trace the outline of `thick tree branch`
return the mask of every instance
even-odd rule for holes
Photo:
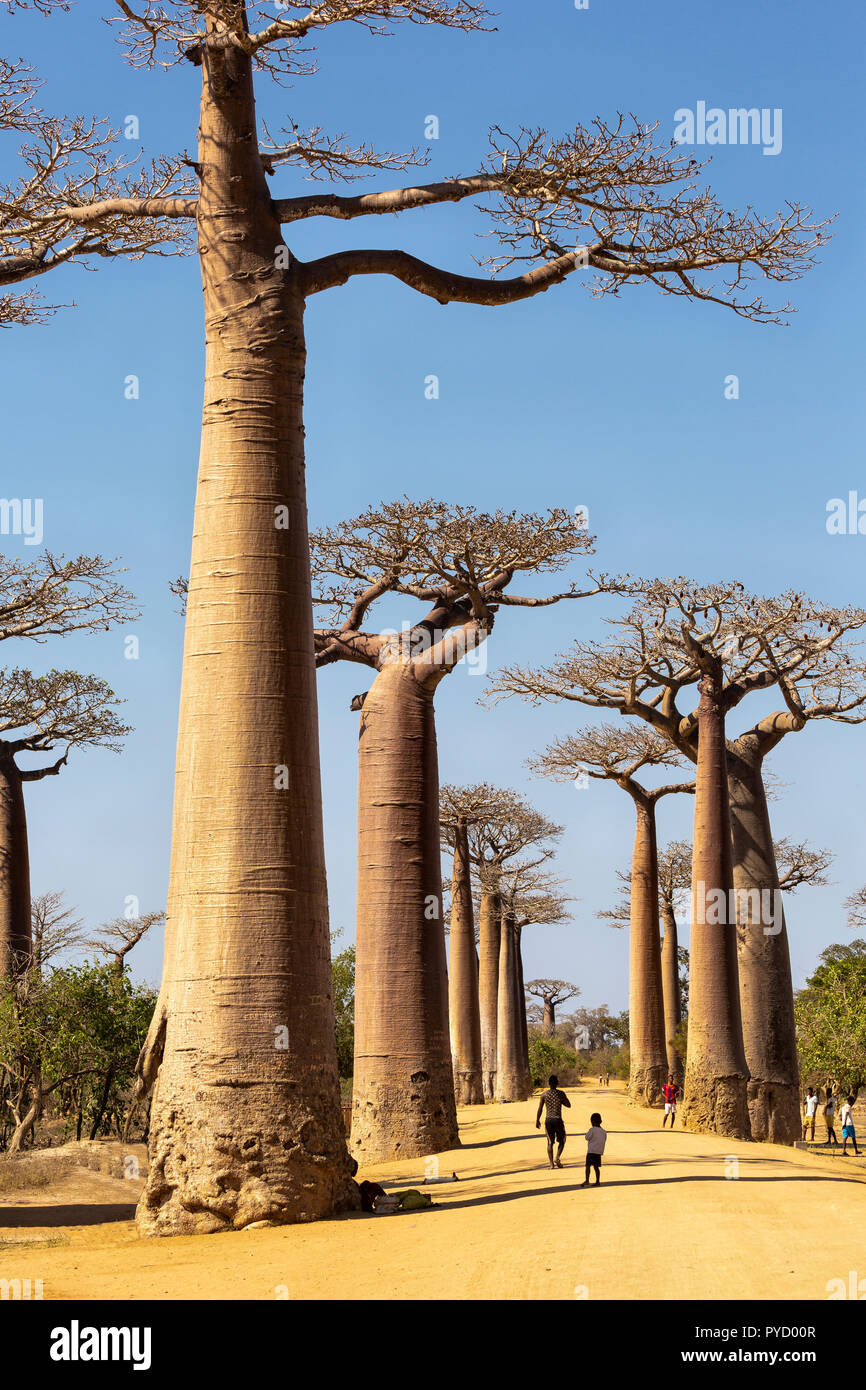
[[[491,306],[513,303],[545,291],[585,263],[580,252],[570,252],[537,266],[523,275],[502,281],[465,276],[439,269],[403,251],[369,249],[337,252],[299,267],[302,290],[305,295],[311,295],[345,283],[355,275],[390,275],[418,292],[433,298],[442,304],[457,302]]]

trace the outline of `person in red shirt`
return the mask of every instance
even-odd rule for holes
[[[674,1081],[673,1075],[669,1075],[667,1083],[663,1087],[664,1106],[663,1129],[666,1125],[668,1115],[671,1119],[671,1128],[673,1128],[676,1114],[676,1105],[680,1088]]]

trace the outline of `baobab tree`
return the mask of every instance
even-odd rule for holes
[[[668,1071],[680,1085],[684,1075],[683,1060],[677,1039],[683,1016],[682,992],[679,973],[680,963],[677,916],[685,894],[690,887],[692,851],[690,842],[674,840],[658,850],[658,877],[659,911],[663,927],[661,946],[661,968],[666,1051],[668,1062]],[[630,921],[631,872],[616,871],[620,882],[620,900],[614,908],[601,911],[596,916],[620,926]]]
[[[644,725],[603,725],[557,740],[529,763],[536,773],[559,781],[573,780],[580,771],[592,779],[611,780],[631,797],[637,815],[630,882],[629,1018],[631,1059],[628,1094],[641,1105],[661,1105],[668,1066],[659,930],[659,882],[656,819],[656,806],[662,797],[675,793],[695,793],[695,782],[678,781],[649,788],[636,775],[644,769],[681,768],[686,761],[665,737]]]
[[[25,813],[22,784],[59,771],[64,762],[41,769],[18,768],[16,753],[49,751],[53,744],[44,724],[54,714],[64,721],[66,709],[73,718],[84,718],[90,701],[109,691],[93,678],[69,672],[34,678],[28,671],[3,671],[0,687],[9,704],[0,706],[1,730],[20,736],[0,743],[0,973],[16,962],[23,964],[31,955],[31,908]],[[0,640],[20,638],[36,643],[78,632],[104,631],[139,616],[133,595],[121,584],[115,560],[82,555],[68,560],[47,551],[31,562],[5,554],[0,557]]]
[[[359,1160],[430,1154],[454,1147],[457,1137],[448,1018],[440,859],[440,813],[434,697],[440,682],[467,656],[477,659],[500,607],[533,608],[603,592],[618,582],[602,576],[581,590],[573,583],[566,590],[535,597],[513,593],[510,585],[519,576],[560,572],[591,545],[579,518],[559,508],[544,514],[485,513],[432,500],[416,503],[407,499],[374,507],[347,522],[311,534],[311,554],[317,601],[336,625],[315,630],[318,666],[344,660],[361,663],[376,673],[373,685],[357,703],[360,707],[355,1064],[351,1144]],[[422,603],[420,618],[405,623],[402,633],[362,629],[373,605],[387,593]]]
[[[691,844],[685,841],[672,841],[658,851],[659,906],[663,929],[661,958],[668,1070],[680,1084],[683,1078],[683,1061],[677,1039],[683,1017],[683,1011],[677,917],[686,894],[690,888],[692,855]],[[791,892],[805,884],[826,885],[826,871],[833,857],[830,851],[812,848],[803,842],[793,842],[787,838],[773,842],[781,892]],[[630,911],[630,874],[617,871],[621,884],[620,901],[615,908],[596,914],[601,918],[619,923],[628,922]]]
[[[485,1100],[492,1100],[496,1094],[498,996],[500,964],[502,912],[501,884],[503,872],[514,859],[528,851],[530,867],[539,867],[549,858],[564,830],[530,805],[511,788],[499,788],[484,783],[468,787],[444,786],[441,795],[441,830],[444,847],[453,848],[453,838],[449,826],[451,806],[461,800],[488,807],[484,816],[475,815],[466,829],[470,863],[476,875],[479,889],[478,915],[479,927],[479,1003],[482,1057],[482,1087]]]
[[[196,158],[163,157],[130,169],[105,122],[47,117],[36,109],[32,76],[13,66],[6,74],[4,120],[25,134],[21,178],[0,196],[0,289],[103,258],[173,254],[195,234],[202,274],[206,336],[205,395],[181,693],[165,962],[160,998],[139,1065],[140,1094],[163,1072],[151,1116],[151,1163],[137,1221],[146,1235],[216,1231],[267,1219],[281,1223],[319,1218],[355,1200],[342,1126],[333,1031],[303,465],[304,313],[310,298],[359,276],[386,275],[437,301],[503,306],[531,297],[579,272],[597,295],[648,282],[665,294],[718,303],[753,321],[777,321],[786,313],[755,290],[753,280],[793,281],[809,269],[826,233],[798,203],[774,218],[726,210],[694,182],[700,165],[636,120],[599,121],[559,138],[539,129],[491,132],[489,155],[467,176],[356,195],[330,192],[273,197],[266,179],[281,166],[333,182],[414,166],[417,155],[385,153],[292,123],[274,138],[256,122],[256,78],[294,79],[312,72],[309,42],[339,24],[362,26],[377,36],[399,21],[471,32],[484,27],[487,12],[472,0],[343,0],[310,6],[290,0],[279,11],[258,0],[169,0],[159,5],[103,0],[102,15],[119,25],[121,42],[133,66],[198,70],[201,91]],[[283,239],[282,227],[320,218],[350,221],[477,199],[487,200],[501,250],[488,261],[491,277],[454,274],[397,249],[343,248],[301,262]],[[30,292],[9,291],[2,310],[6,321],[33,322],[41,310]],[[16,0],[16,10],[65,11],[68,0]]]
[[[690,1044],[705,1037],[705,1065],[717,1078],[740,1076],[738,1035],[741,1031],[748,1065],[748,1109],[752,1137],[793,1143],[800,1135],[799,1086],[789,952],[763,774],[764,760],[787,734],[799,732],[817,719],[860,724],[866,695],[866,666],[859,634],[866,621],[866,609],[832,607],[791,591],[775,597],[752,596],[738,582],[701,586],[685,579],[647,581],[640,599],[624,618],[610,620],[619,631],[613,642],[578,643],[545,672],[515,669],[498,677],[495,689],[533,699],[568,699],[641,717],[693,761],[698,761],[700,705],[684,715],[677,705],[681,692],[703,680],[706,717],[724,721],[748,694],[778,688],[783,706],[743,732],[726,738],[723,781],[719,781],[720,750],[713,747],[718,804],[695,849],[712,839],[715,862],[693,873],[693,887],[702,883],[704,896],[725,888],[706,874],[728,876],[721,860],[729,840],[721,825],[728,803],[732,835],[735,942],[728,923],[699,923],[703,945],[692,946]],[[734,1100],[730,1130],[720,1103],[721,1133],[742,1131],[741,1100]],[[698,1127],[717,1125],[703,1101],[690,1120]],[[712,989],[704,992],[704,957],[714,963]],[[746,1075],[719,1090],[742,1093]],[[712,938],[716,926],[725,949],[714,950]],[[711,711],[708,702],[715,688],[718,700]]]
[[[548,1038],[556,1035],[556,1009],[561,1004],[580,995],[580,987],[562,980],[546,979],[539,979],[528,982],[525,987],[525,993],[529,997],[541,1000],[542,1015],[541,1020],[542,1034]]]
[[[468,828],[488,818],[496,804],[496,790],[486,785],[468,788],[443,786],[440,793],[440,827],[453,847],[448,976],[449,1021],[456,1104],[483,1104],[481,1036],[478,971],[472,892],[472,870],[469,846]]]
[[[157,910],[131,917],[119,917],[99,927],[96,936],[86,941],[86,946],[110,958],[115,972],[118,976],[122,976],[126,965],[126,957],[152,928],[165,923],[165,912]]]
[[[26,969],[32,958],[30,875],[24,785],[61,773],[73,748],[101,747],[119,751],[121,739],[131,730],[114,713],[119,701],[107,684],[96,676],[53,670],[42,677],[21,669],[0,670],[0,973]],[[64,754],[52,762],[36,767],[20,767],[18,759],[21,754],[41,754],[53,751],[58,744],[66,744]]]
[[[499,971],[497,993],[497,1059],[494,1098],[500,1101],[519,1101],[527,1098],[533,1092],[530,1072],[526,1012],[526,994],[522,958],[522,933],[527,926],[562,923],[568,919],[568,898],[559,891],[563,881],[538,866],[539,860],[514,862],[497,875],[497,888],[501,905]]]
[[[678,1040],[683,1018],[683,1003],[680,979],[680,953],[677,916],[679,906],[690,887],[691,875],[691,846],[686,841],[671,841],[659,851],[658,862],[660,912],[663,928],[661,955],[666,1047],[669,1072],[680,1086],[684,1079],[684,1063]]]

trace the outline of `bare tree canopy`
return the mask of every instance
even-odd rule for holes
[[[561,136],[536,127],[490,128],[488,154],[465,176],[358,195],[306,194],[274,199],[275,214],[283,224],[320,216],[344,221],[471,199],[484,199],[499,251],[483,260],[492,278],[455,275],[399,250],[360,248],[339,250],[299,267],[307,295],[344,283],[353,275],[388,274],[440,302],[507,303],[536,294],[581,269],[593,294],[616,294],[626,285],[650,282],[662,293],[717,302],[750,319],[782,322],[792,306],[770,304],[752,284],[758,277],[781,283],[796,280],[810,268],[828,235],[826,221],[815,221],[811,209],[793,201],[769,217],[748,206],[741,212],[725,209],[697,179],[705,166],[658,135],[658,127],[621,113],[612,121],[598,119]],[[0,193],[0,284],[14,284],[71,262],[116,256],[170,255],[187,249],[198,202],[196,163],[179,155],[163,155],[146,165],[118,153],[117,134],[106,121],[46,115],[36,104],[38,82],[26,65],[7,62],[0,69],[0,123],[27,136],[20,153],[23,173]],[[315,72],[310,43],[320,32],[345,21],[382,36],[401,21],[468,31],[486,28],[484,6],[440,0],[332,0],[275,6],[240,0],[182,0],[159,4],[104,0],[104,19],[117,24],[128,61],[136,67],[229,62],[233,53],[278,79]],[[427,162],[417,151],[385,152],[315,126],[304,130],[291,118],[275,138],[265,126],[259,150],[267,174],[286,164],[309,179],[346,182],[383,171],[401,171]],[[0,321],[35,322],[46,311],[28,294],[3,300]],[[65,0],[15,0],[10,9],[66,10]],[[515,266],[523,273],[500,281],[498,272]]]
[[[440,790],[440,818],[443,847],[453,848],[453,830],[454,808],[475,806],[476,813],[467,822],[470,860],[474,868],[482,870],[486,867],[496,870],[530,847],[537,847],[538,858],[531,863],[534,868],[547,860],[555,851],[555,843],[562,837],[563,829],[534,808],[512,788],[498,788],[490,784],[484,783],[466,787],[444,784]]]
[[[626,791],[654,800],[673,792],[694,792],[694,782],[674,782],[648,789],[636,780],[636,773],[648,768],[682,768],[686,762],[683,756],[669,741],[649,726],[633,724],[603,724],[556,740],[542,753],[529,760],[529,766],[536,774],[558,781],[570,781],[580,772],[596,779],[614,781]]]
[[[866,926],[866,884],[844,900],[844,905],[849,914],[847,924],[850,930],[860,930]]]
[[[825,886],[829,883],[827,872],[834,859],[833,853],[828,849],[814,849],[805,842],[795,842],[787,837],[774,841],[774,850],[779,879],[779,887],[784,892],[792,892],[804,885]]]
[[[835,857],[829,849],[814,849],[804,842],[794,842],[787,838],[775,840],[773,845],[781,892],[793,892],[803,885],[826,886],[829,881],[825,873]],[[687,895],[691,882],[691,843],[684,841],[673,841],[660,850],[658,856],[660,905],[666,906],[672,911],[687,907]],[[614,907],[597,913],[598,918],[619,926],[629,922],[630,890],[630,874],[618,869],[617,876],[620,882],[619,897]]]
[[[57,763],[44,768],[19,770],[22,780],[36,780],[59,771],[72,747],[99,746],[119,752],[122,738],[132,729],[120,721],[114,709],[121,701],[101,678],[72,671],[53,670],[43,677],[21,669],[0,670],[0,747],[7,758],[21,752],[38,753],[51,751],[59,742],[67,745],[66,753]]]
[[[163,925],[166,919],[165,910],[158,910],[130,918],[120,917],[98,927],[96,936],[86,941],[85,945],[89,948],[113,958],[114,967],[119,974],[123,971],[126,957],[154,925]]]
[[[515,928],[519,931],[529,925],[555,925],[570,920],[568,904],[575,900],[560,892],[564,880],[539,866],[536,860],[512,862],[497,880],[503,912],[511,915]]]
[[[117,562],[99,557],[79,556],[68,561],[47,551],[34,562],[24,562],[8,555],[0,555],[0,640],[12,637],[26,637],[36,641],[81,630],[90,631],[107,630],[114,624],[133,620],[139,616],[134,597],[118,580]]]
[[[75,916],[76,909],[66,907],[64,892],[48,892],[33,898],[31,906],[32,936],[32,966],[38,974],[56,957],[74,950],[84,943],[83,919]]]
[[[580,591],[574,583],[561,592],[536,597],[511,593],[509,586],[517,574],[562,571],[576,555],[592,548],[579,517],[557,507],[543,514],[483,513],[473,507],[447,504],[430,498],[417,503],[405,497],[397,502],[383,503],[340,525],[311,533],[314,604],[327,610],[334,626],[316,632],[317,665],[322,666],[344,658],[374,667],[415,657],[433,671],[450,669],[466,652],[486,640],[499,606],[537,607],[607,591],[624,581],[591,575],[589,587]],[[369,634],[360,629],[371,606],[386,593],[405,595],[429,605],[426,616],[403,633]]]
[[[567,1000],[578,996],[581,992],[580,987],[562,980],[548,979],[537,979],[528,982],[525,986],[526,994],[550,1003],[556,1007]]]
[[[749,694],[778,686],[785,707],[763,718],[750,733],[768,753],[787,732],[802,729],[808,720],[824,718],[856,724],[866,719],[866,657],[859,634],[866,623],[866,609],[825,605],[792,591],[773,597],[752,596],[738,582],[700,585],[684,578],[641,581],[642,594],[625,617],[606,620],[616,633],[610,642],[578,642],[547,669],[537,671],[517,666],[498,673],[491,682],[489,699],[516,694],[531,702],[564,699],[639,716],[673,742],[687,757],[696,758],[697,708],[684,715],[677,706],[678,695],[701,678],[700,657],[707,652],[721,661],[724,674],[723,703],[727,714]]]

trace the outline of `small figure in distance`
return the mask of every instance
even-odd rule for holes
[[[832,1083],[828,1080],[826,1088],[826,1097],[823,1109],[827,1134],[827,1145],[839,1146],[839,1141],[836,1135],[834,1127],[836,1104],[836,1097],[834,1093]]]
[[[818,1097],[809,1085],[804,1101],[804,1114],[802,1140],[807,1141],[807,1131],[811,1128],[811,1141],[814,1142]]]
[[[673,1075],[669,1074],[667,1083],[663,1087],[664,1108],[663,1129],[666,1125],[669,1114],[671,1119],[671,1129],[673,1129],[676,1115],[676,1105],[680,1087],[675,1083]]]
[[[849,1094],[840,1111],[840,1118],[842,1129],[842,1156],[847,1156],[847,1145],[850,1138],[855,1156],[859,1156],[860,1151],[857,1146],[855,1129],[853,1121],[852,1108],[856,1098]]]

